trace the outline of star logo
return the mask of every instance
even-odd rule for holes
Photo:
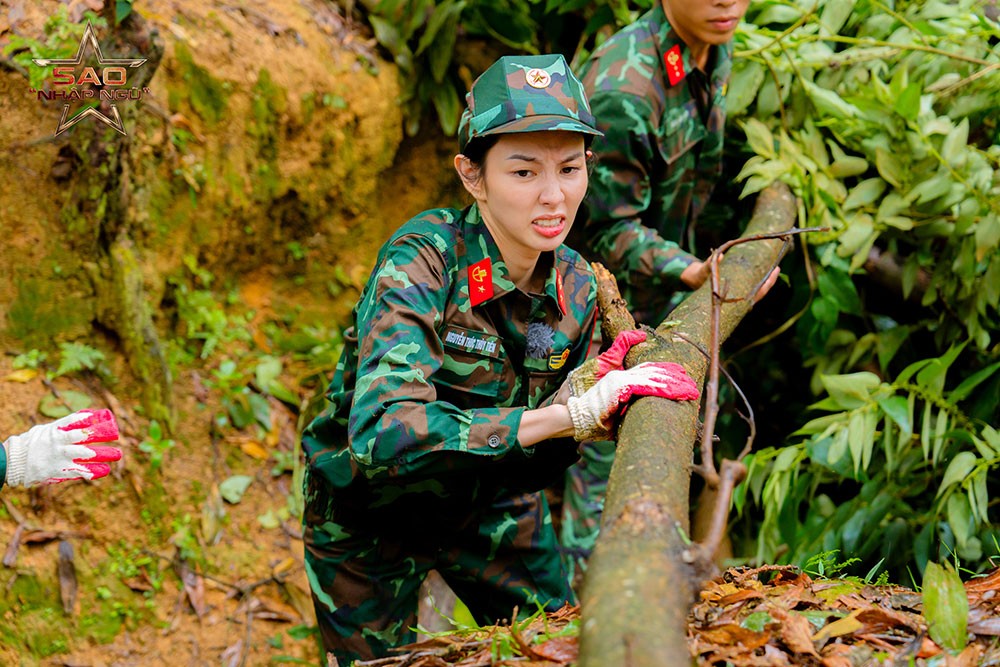
[[[63,71],[62,76],[71,78],[73,83],[94,83],[108,85],[125,85],[124,67],[137,68],[146,62],[146,58],[105,58],[91,23],[88,21],[76,54],[73,58],[61,59],[36,58],[32,61],[37,65],[43,67],[52,66],[63,67],[70,66],[75,68],[83,63],[84,54],[89,46],[96,55],[98,64],[105,73],[105,79],[99,78],[93,68],[88,67],[78,81],[73,74]],[[63,107],[61,117],[55,135],[56,136],[88,117],[93,117],[121,134],[126,135],[121,117],[115,104],[110,104],[110,118],[95,107],[90,107],[70,118],[69,113],[70,106],[67,102]],[[110,81],[107,77],[107,72],[112,72],[121,77]]]
[[[526,82],[532,87],[538,89],[543,89],[549,86],[551,82],[551,76],[544,70],[536,68],[533,68],[526,73]]]

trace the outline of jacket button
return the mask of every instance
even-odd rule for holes
[[[501,439],[498,435],[494,433],[489,436],[487,440],[488,447],[496,449],[501,446]]]

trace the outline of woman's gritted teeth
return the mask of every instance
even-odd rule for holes
[[[555,237],[562,233],[565,226],[565,216],[546,216],[533,219],[532,224],[540,234],[549,237]]]

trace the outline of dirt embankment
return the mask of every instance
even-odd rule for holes
[[[327,2],[152,0],[134,3],[162,54],[140,102],[121,102],[127,140],[90,118],[54,138],[62,104],[37,100],[22,66],[0,65],[0,350],[0,438],[49,419],[41,404],[79,391],[95,407],[113,407],[120,420],[125,457],[109,478],[93,484],[63,484],[36,491],[0,490],[0,549],[7,549],[0,598],[0,664],[132,665],[269,664],[318,660],[297,520],[285,510],[296,487],[290,471],[299,419],[297,406],[269,399],[268,419],[240,429],[232,425],[232,403],[260,393],[253,381],[253,363],[267,353],[283,360],[280,380],[303,400],[318,384],[307,350],[276,344],[275,331],[319,337],[343,323],[380,243],[409,216],[429,206],[459,204],[461,194],[448,165],[453,143],[425,122],[425,136],[403,138],[395,67],[378,55],[369,37]],[[65,21],[101,1],[31,2],[16,0],[0,7],[0,49],[16,35],[55,45],[42,28],[46,20]],[[201,314],[226,313],[216,350],[202,358],[173,343],[191,324],[178,315],[179,290],[211,290],[218,300]],[[175,430],[156,439],[139,358],[155,344],[168,375]],[[59,343],[84,342],[106,355],[102,373],[73,373],[47,381],[44,371],[59,366]],[[60,540],[72,544],[77,586],[65,610],[56,569]],[[14,368],[14,355],[34,350],[48,354],[48,362],[36,373]],[[236,503],[223,501],[219,486],[237,474],[252,480]],[[227,386],[222,361],[232,358],[243,375],[236,386]],[[105,57],[144,56],[107,46]],[[128,345],[130,321],[146,327]],[[112,286],[133,285],[124,297]]]

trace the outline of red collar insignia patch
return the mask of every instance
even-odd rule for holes
[[[671,86],[675,85],[685,77],[685,73],[683,59],[681,52],[680,46],[675,44],[664,56],[664,62],[669,82]]]
[[[564,300],[563,285],[561,275],[557,270],[556,273],[556,289],[558,305],[561,313],[564,317],[566,314],[566,309]]]
[[[492,267],[490,258],[488,257],[468,267],[469,298],[471,306],[476,306],[488,300],[493,297],[494,291],[492,279]]]

